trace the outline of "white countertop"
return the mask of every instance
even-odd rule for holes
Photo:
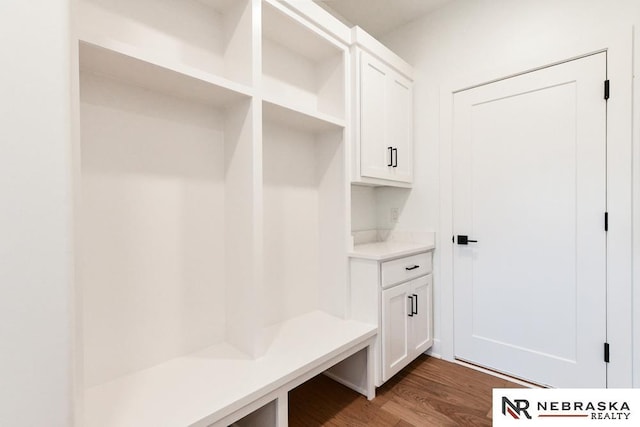
[[[355,245],[353,249],[348,255],[352,258],[369,259],[379,261],[385,261],[391,259],[407,256],[423,252],[435,250],[435,245],[422,243],[394,241],[384,241],[382,242],[377,242]]]

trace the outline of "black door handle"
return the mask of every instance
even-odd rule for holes
[[[477,243],[477,240],[473,240],[469,239],[467,235],[458,235],[457,238],[457,243],[460,245],[468,245],[468,243]]]
[[[398,150],[397,148],[393,148],[392,151],[392,155],[394,151],[395,153],[395,161],[393,162],[393,166],[395,169],[398,165]],[[393,155],[392,156],[393,158]]]
[[[408,316],[411,317],[415,314],[413,309],[414,303],[413,296],[408,296],[408,298],[411,302],[411,307]]]
[[[414,314],[418,314],[418,296],[417,294],[413,294],[414,299],[415,303],[415,312],[412,313]]]
[[[389,146],[387,149],[389,150],[389,164],[386,166],[391,167],[393,166],[393,147]]]

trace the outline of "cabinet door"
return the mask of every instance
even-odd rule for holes
[[[382,291],[382,371],[383,381],[388,380],[409,362],[409,341],[410,337],[409,332],[409,321],[413,315],[411,309],[410,286],[410,282]]]
[[[389,72],[386,66],[365,52],[361,52],[360,73],[360,157],[361,175],[374,178],[390,179],[391,175],[391,152],[387,138],[389,134],[387,130],[387,83],[389,79]]]
[[[410,327],[410,341],[409,339],[410,348],[409,352],[412,359],[427,350],[433,344],[433,335],[432,302],[433,282],[432,275],[430,274],[411,281],[411,295],[416,300],[414,312],[418,312],[411,318]]]
[[[413,121],[412,117],[413,105],[412,84],[397,73],[391,71],[388,76],[386,88],[388,101],[386,106],[387,128],[386,126],[388,144],[393,146],[395,150],[392,169],[393,179],[397,181],[411,182],[413,173],[413,156],[412,129]]]

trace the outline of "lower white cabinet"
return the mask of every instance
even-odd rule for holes
[[[430,274],[382,291],[382,328],[381,332],[382,348],[382,381],[386,381],[431,346],[432,342],[431,326],[432,296],[432,277]]]
[[[377,324],[379,333],[374,351],[376,386],[380,386],[433,345],[433,303],[432,248],[405,254],[401,256],[371,255],[371,251],[358,253],[357,248],[351,253],[350,270],[350,303],[351,317],[356,320]]]

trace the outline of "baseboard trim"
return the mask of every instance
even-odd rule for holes
[[[492,376],[512,382],[523,386],[527,388],[537,389],[546,388],[546,387],[533,383],[532,383],[491,370],[459,359],[454,359],[453,363],[487,374]]]
[[[424,354],[428,355],[435,358],[442,359],[443,359],[441,351],[441,343],[439,339],[433,339],[433,344]]]

